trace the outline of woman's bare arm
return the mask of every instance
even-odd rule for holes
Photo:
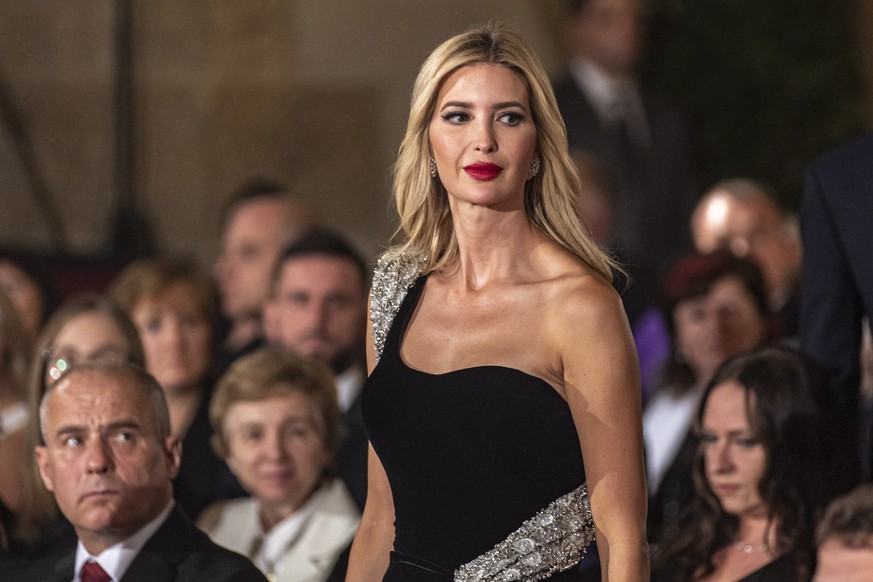
[[[645,532],[647,501],[642,444],[641,410],[638,361],[620,299],[610,286],[590,281],[569,293],[562,307],[556,335],[560,342],[566,395],[577,429],[582,450],[604,581],[644,581],[649,579],[649,558]]]
[[[382,466],[372,447],[370,446],[368,464],[368,489],[367,498],[361,522],[352,546],[346,582],[381,582],[388,566],[389,554],[393,548],[394,534],[394,509],[390,488]]]
[[[387,569],[390,552],[393,548],[394,534],[394,512],[393,499],[388,480],[381,463],[371,445],[368,452],[368,475],[367,498],[360,525],[352,546],[346,582],[381,582]],[[368,371],[372,372],[376,362],[371,321],[368,317],[367,336],[367,355]]]

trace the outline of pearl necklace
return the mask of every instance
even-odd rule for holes
[[[770,552],[771,548],[769,544],[764,544],[760,546],[755,546],[751,544],[746,544],[742,542],[736,542],[732,545],[735,549],[743,551],[745,553]]]

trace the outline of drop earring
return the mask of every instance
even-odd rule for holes
[[[429,164],[430,174],[432,178],[436,178],[438,176],[438,172],[435,160],[432,156],[429,159]]]
[[[541,167],[541,161],[538,155],[534,157],[531,163],[527,180],[534,178],[538,173]]]

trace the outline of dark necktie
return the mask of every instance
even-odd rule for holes
[[[97,562],[87,562],[82,568],[81,573],[81,582],[111,582],[111,578],[102,568]]]

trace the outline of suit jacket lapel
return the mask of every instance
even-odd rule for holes
[[[177,506],[172,511],[164,523],[147,542],[130,566],[120,582],[172,582],[176,580],[177,564],[184,558],[184,554],[179,549],[188,541],[184,533],[185,520]]]
[[[55,562],[51,570],[51,578],[46,582],[68,582],[73,579],[74,575],[76,549],[75,549],[70,553],[66,554]]]

